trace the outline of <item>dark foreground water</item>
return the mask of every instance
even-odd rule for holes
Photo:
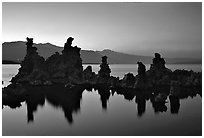
[[[152,101],[151,97],[145,99],[140,95],[130,97],[109,91],[109,94],[103,94],[98,90],[90,89],[92,90],[84,90],[82,93],[76,94],[72,92],[59,89],[51,89],[49,90],[41,88],[33,89],[32,94],[25,102],[21,103],[22,106],[13,109],[7,106],[2,109],[2,134],[5,135],[118,135],[194,135],[202,135],[202,100],[201,96],[192,92],[193,94],[173,101],[172,102],[168,96],[167,101],[163,106],[158,106]],[[112,75],[116,75],[122,77],[125,73],[130,72],[136,73],[137,66],[133,65],[111,65]],[[5,87],[9,83],[8,80],[17,73],[18,65],[3,65],[3,72],[2,74]],[[191,69],[197,71],[201,71],[201,65],[185,65],[184,69]],[[94,65],[92,70],[97,71],[99,65]],[[182,67],[182,65],[175,65],[178,67]],[[172,70],[174,65],[170,65]]]

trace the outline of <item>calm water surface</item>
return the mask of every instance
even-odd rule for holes
[[[37,99],[36,101],[31,99],[30,102],[23,102],[21,107],[13,109],[5,105],[2,111],[2,134],[5,135],[201,135],[202,131],[202,100],[201,96],[197,94],[197,96],[184,98],[179,100],[180,104],[178,113],[172,113],[171,110],[172,106],[168,97],[166,105],[167,110],[162,112],[157,112],[150,99],[146,100],[142,105],[138,103],[135,96],[132,100],[128,100],[123,95],[119,95],[115,93],[110,95],[104,102],[97,90],[93,90],[91,91],[85,90],[77,101],[67,101],[66,96],[56,97],[65,101],[58,104],[51,99],[53,98],[48,96],[42,97],[46,100]],[[131,72],[136,74],[137,70],[137,65],[110,65],[113,76],[119,76],[121,79],[125,73]],[[4,82],[3,86],[8,86],[10,78],[18,72],[19,65],[3,65],[2,79]],[[167,67],[173,70],[176,68],[181,69],[185,69],[197,71],[201,71],[201,65],[167,65]],[[92,65],[93,71],[97,72],[99,69],[99,65]],[[145,107],[143,113],[139,114],[141,107]],[[88,65],[84,65],[85,68]]]

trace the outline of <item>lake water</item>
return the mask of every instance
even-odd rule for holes
[[[137,96],[128,100],[124,95],[119,95],[115,93],[108,96],[105,101],[103,97],[100,95],[98,90],[91,89],[92,91],[85,90],[75,101],[70,100],[69,94],[64,93],[60,96],[48,92],[42,96],[37,90],[35,94],[38,95],[38,99],[30,99],[29,101],[23,102],[21,107],[13,109],[7,106],[2,109],[2,134],[5,135],[114,135],[118,136],[131,135],[202,135],[202,99],[200,95],[190,96],[179,99],[179,105],[176,113],[172,111],[174,107],[171,103],[169,98],[167,98],[167,103],[165,103],[165,111],[157,110],[155,106],[149,98],[142,102],[138,102]],[[136,74],[137,70],[137,65],[110,65],[113,76],[123,77],[125,73],[131,72]],[[3,87],[7,86],[12,76],[16,75],[18,71],[19,65],[2,65],[2,81],[4,81]],[[179,69],[184,69],[198,71],[202,71],[201,65],[165,65],[172,70]],[[93,71],[97,72],[99,69],[99,65],[92,65]],[[149,65],[145,67],[149,70]],[[53,100],[52,96],[57,98]],[[88,65],[84,65],[85,69]]]

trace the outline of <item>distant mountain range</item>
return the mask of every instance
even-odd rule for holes
[[[109,64],[136,64],[137,61],[140,61],[146,64],[148,64],[152,63],[153,56],[145,56],[133,55],[117,52],[107,49],[101,51],[85,50],[81,50],[81,57],[84,64],[88,64],[88,63],[92,64],[96,64],[101,63],[101,57],[105,55],[109,58],[108,59]],[[26,42],[21,41],[18,41],[14,42],[6,42],[2,44],[2,56],[3,64],[8,63],[19,62],[23,60],[25,55],[26,55]],[[59,47],[49,43],[45,43],[45,44],[40,43],[38,44],[34,44],[34,46],[38,48],[38,53],[46,59],[50,56],[56,52],[62,53],[61,52],[63,49],[63,47]],[[200,64],[202,63],[202,59],[182,58],[165,58],[166,63],[171,64]],[[154,54],[153,52],[152,55]]]

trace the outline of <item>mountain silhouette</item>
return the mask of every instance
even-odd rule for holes
[[[134,55],[117,52],[107,49],[101,51],[85,50],[81,50],[81,54],[82,62],[85,64],[99,64],[101,61],[101,57],[106,55],[109,59],[109,63],[112,64],[136,64],[138,60],[146,64],[150,64],[152,61],[153,57],[149,56]],[[9,62],[10,61],[15,61],[19,62],[22,61],[26,54],[26,42],[22,41],[17,41],[13,42],[4,42],[2,45],[2,60],[7,62],[8,64]],[[39,55],[43,56],[46,59],[50,56],[56,52],[62,53],[60,52],[64,49],[63,48],[49,43],[44,43],[35,44],[35,42],[33,46],[37,47]],[[180,64],[191,64],[202,63],[202,59],[180,58],[165,58],[167,64],[177,63]]]

